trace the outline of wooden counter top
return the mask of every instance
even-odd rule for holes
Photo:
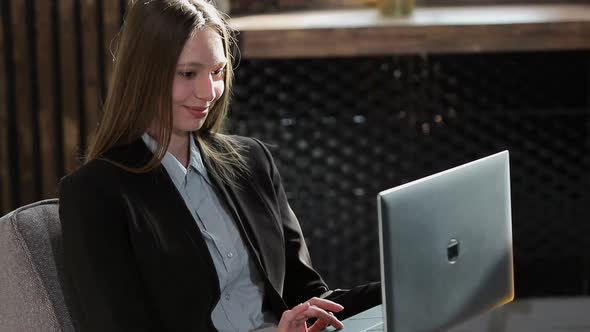
[[[390,18],[381,16],[376,9],[371,8],[302,12],[246,16],[231,19],[232,26],[239,31],[240,48],[243,58],[284,58],[350,56],[401,54],[487,52],[590,49],[590,5],[583,4],[561,5],[543,5],[462,6],[458,7],[418,7],[411,16],[404,18]]]

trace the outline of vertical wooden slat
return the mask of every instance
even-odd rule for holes
[[[11,210],[20,205],[19,182],[20,173],[17,155],[18,151],[17,138],[16,98],[16,92],[15,81],[16,71],[14,63],[14,33],[12,17],[12,8],[10,2],[6,1],[0,1],[3,31],[3,41],[4,69],[6,77],[6,97],[5,101],[6,113],[6,139],[5,143],[7,156],[5,163],[7,166],[8,177],[6,178],[7,194],[9,198],[7,200],[8,204],[6,210]]]
[[[100,58],[98,55],[101,49],[99,46],[99,35],[97,31],[98,22],[96,13],[98,9],[97,0],[87,0],[82,2],[81,10],[82,26],[82,53],[84,61],[83,72],[84,70],[84,82],[83,93],[85,104],[85,122],[81,124],[84,126],[82,132],[84,136],[82,140],[83,143],[90,133],[94,133],[99,117],[99,106],[100,102],[99,97],[100,85],[98,72],[100,65]]]
[[[13,37],[14,47],[13,52],[15,72],[19,74],[15,76],[14,85],[17,92],[15,98],[15,107],[13,111],[16,112],[17,128],[17,154],[12,156],[18,160],[18,171],[20,172],[18,180],[19,186],[18,204],[30,202],[34,201],[34,187],[32,163],[33,145],[33,137],[31,134],[32,127],[31,108],[31,103],[32,93],[29,81],[31,74],[31,68],[28,64],[28,56],[30,51],[28,47],[26,5],[25,1],[13,1],[11,10],[14,39]]]
[[[78,68],[75,29],[75,13],[74,3],[80,0],[59,0],[59,5],[58,9],[60,22],[59,26],[60,34],[60,57],[61,80],[63,106],[62,110],[63,120],[64,164],[66,173],[73,171],[78,165],[79,127],[79,115],[78,111],[80,103],[79,91],[82,88],[78,86],[77,78]]]
[[[55,169],[56,173],[55,176],[58,180],[65,174],[64,157],[63,120],[63,104],[61,60],[61,50],[60,43],[61,37],[58,3],[57,1],[49,1],[50,5],[50,12],[52,31],[52,56],[53,60],[52,69],[53,80],[52,87],[52,91],[54,103],[53,125],[55,129]]]
[[[73,6],[74,30],[75,48],[76,78],[78,98],[77,112],[78,116],[78,133],[77,160],[83,155],[86,144],[86,116],[85,83],[85,67],[87,62],[84,56],[85,54],[83,47],[82,16],[81,1],[75,0]]]
[[[5,15],[4,17],[6,3],[0,3],[0,51],[1,49],[0,58],[0,215],[4,215],[9,209],[10,203],[9,198],[9,194],[8,149],[8,127],[7,86],[7,74],[5,70],[7,58],[4,34],[6,33],[4,26],[7,22]]]
[[[586,241],[585,256],[585,263],[584,268],[585,274],[584,295],[590,295],[590,241]],[[586,108],[587,114],[590,114],[590,56],[586,60],[586,81],[587,89]],[[590,115],[587,119],[586,144],[586,151],[590,153]],[[587,207],[590,203],[590,192],[586,191],[585,199],[586,203]],[[585,188],[590,188],[590,175],[586,173],[586,183]],[[590,223],[585,222],[587,231],[587,238],[590,237]],[[590,158],[587,157],[586,162],[586,169],[590,169]]]
[[[40,87],[38,75],[38,61],[37,32],[36,28],[37,20],[37,16],[35,12],[35,0],[26,0],[27,50],[28,48],[27,60],[29,68],[29,73],[28,82],[31,93],[30,110],[29,108],[31,124],[30,125],[31,130],[28,134],[32,136],[32,147],[31,164],[33,180],[33,200],[40,200],[42,196],[42,169],[43,165],[41,159],[40,134],[40,125],[39,121],[40,107],[40,98],[39,93]]]
[[[56,147],[58,143],[56,139],[56,132],[54,122],[56,109],[55,108],[55,97],[53,89],[54,79],[53,67],[54,61],[53,57],[54,55],[53,49],[55,45],[53,38],[53,28],[51,20],[51,2],[44,0],[37,0],[35,9],[37,20],[36,28],[38,37],[37,40],[37,49],[43,51],[37,52],[39,92],[39,120],[40,124],[39,129],[39,134],[41,145],[42,183],[42,197],[45,198],[55,197],[55,193],[57,181],[56,159],[57,153]]]

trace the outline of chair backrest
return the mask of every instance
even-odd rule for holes
[[[64,269],[63,250],[57,198],[38,202],[22,207],[0,218],[0,331],[60,331],[67,332],[74,331],[71,313],[66,303],[74,297]]]

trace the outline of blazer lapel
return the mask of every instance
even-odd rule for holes
[[[218,285],[215,289],[219,290],[219,282],[213,261],[204,239],[196,222],[165,168],[160,165],[150,172],[129,175],[130,186],[136,195],[129,195],[141,200],[141,204],[135,204],[144,207],[146,217],[141,219],[146,225],[136,225],[136,227],[146,227],[151,232],[164,252],[182,252],[189,257],[195,254],[203,265],[198,265],[196,261],[186,261],[186,272],[192,271],[202,280],[205,274],[213,285]],[[136,167],[144,165],[151,159],[153,155],[140,138],[127,145],[114,149],[108,158],[127,166]],[[186,251],[185,247],[192,248]]]
[[[284,239],[276,217],[266,206],[253,182],[245,178],[240,178],[239,188],[221,183],[211,175],[210,178],[226,203],[231,214],[235,219],[246,242],[261,268],[277,292],[282,295],[285,273]],[[203,154],[203,161],[209,172],[211,166],[209,158]]]

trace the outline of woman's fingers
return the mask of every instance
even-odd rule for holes
[[[323,309],[327,311],[335,312],[339,312],[343,310],[344,307],[341,305],[332,301],[316,297],[314,297],[307,301],[308,302],[312,305]]]
[[[328,313],[334,318],[332,320],[328,321],[318,319],[307,331],[308,332],[320,332],[324,330],[326,328],[331,325],[335,328],[339,329],[343,328],[343,324],[334,317],[332,313]]]
[[[311,304],[308,302],[304,302],[306,303],[302,303],[294,307],[290,310],[284,311],[287,312],[288,312],[291,317],[292,318],[300,315],[305,312],[305,311],[311,307]]]
[[[301,332],[299,331],[317,332],[321,331],[330,325],[338,329],[342,328],[343,324],[330,312],[326,310],[341,311],[343,307],[331,301],[315,298],[298,305],[284,312],[279,323],[277,331],[280,332]],[[308,330],[307,328],[306,321],[311,318],[317,319],[315,323]]]
[[[326,327],[330,325],[338,329],[343,328],[343,324],[331,313],[334,312],[338,312],[342,311],[344,307],[341,305],[332,301],[316,297],[314,297],[307,301],[311,304],[310,308],[306,310],[308,316],[319,319],[312,325],[311,331],[321,331]],[[309,314],[309,312],[313,312],[313,314]]]
[[[301,321],[305,322],[308,318],[308,316],[304,313],[312,306],[307,302],[294,306],[291,310],[287,310],[283,312],[280,322],[284,322],[290,324]]]
[[[277,332],[303,332],[307,331],[306,326],[306,322],[309,317],[306,314],[306,312],[311,306],[308,302],[297,305],[290,310],[284,311],[282,315],[278,325]]]
[[[320,320],[317,320],[312,326],[308,328],[307,332],[320,332],[327,328],[329,325],[328,323]]]
[[[326,326],[330,325],[338,329],[343,328],[344,325],[330,312],[325,311],[325,310],[314,305],[305,310],[303,314],[309,317],[317,318],[318,321],[325,322]]]

